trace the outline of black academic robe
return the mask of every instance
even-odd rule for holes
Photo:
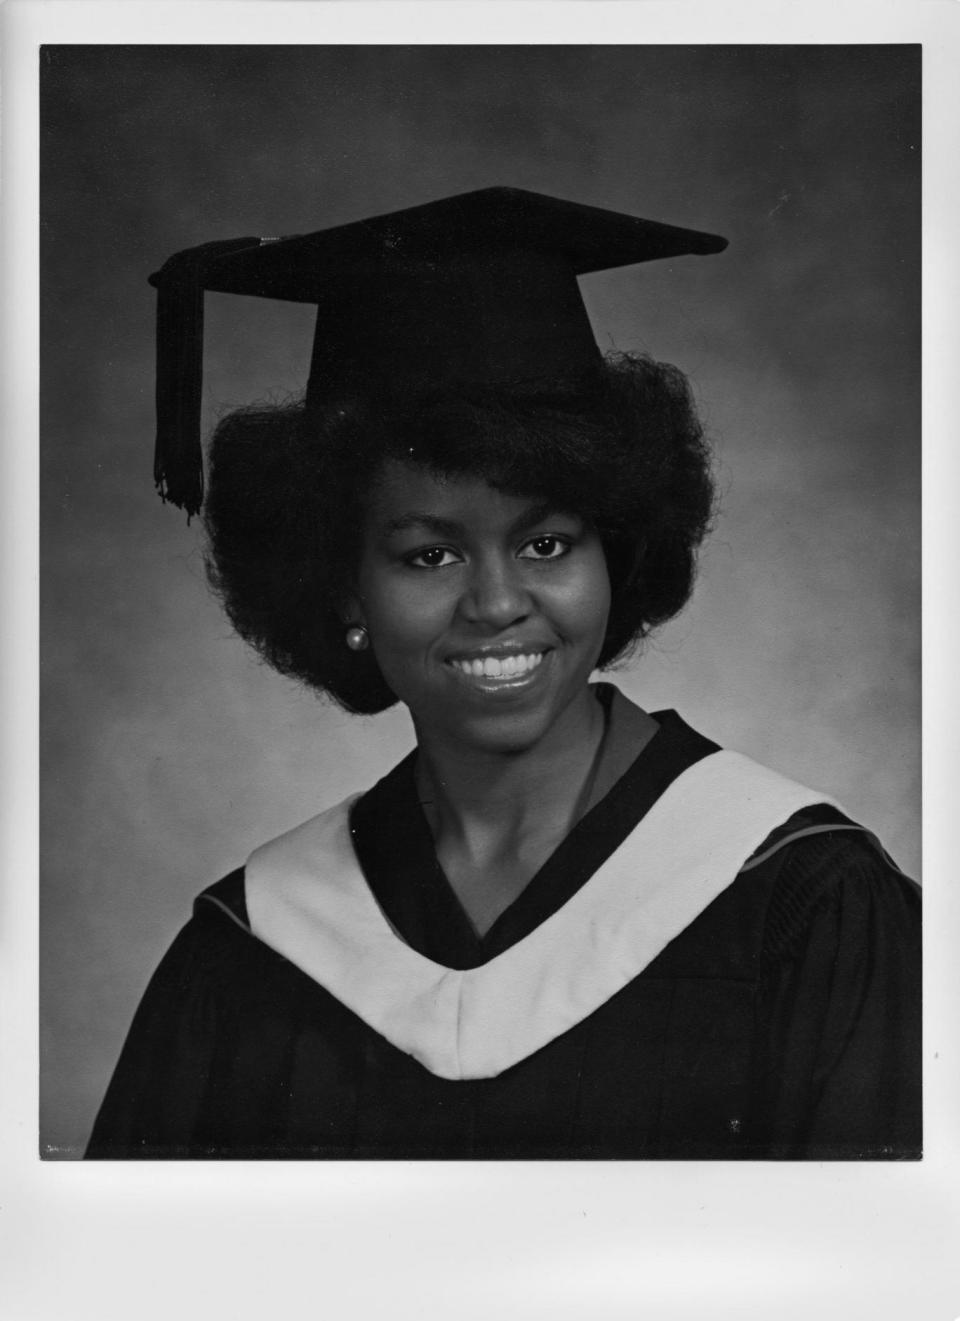
[[[387,1040],[249,929],[241,868],[204,892],[146,990],[98,1117],[87,1155],[96,1158],[670,1158],[908,1159],[921,1154],[919,893],[867,834],[832,807],[820,804],[797,813],[770,835],[729,885],[640,974],[578,1024],[496,1076],[463,1081],[439,1078]],[[579,822],[519,897],[482,938],[476,934],[441,871],[416,793],[412,754],[355,804],[350,819],[354,848],[368,885],[399,937],[430,960],[450,968],[479,967],[531,933],[589,880],[679,774],[717,748],[669,712],[656,714],[659,730],[625,773]]]

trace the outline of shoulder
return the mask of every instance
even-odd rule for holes
[[[874,834],[835,809],[823,806],[798,812],[774,832],[746,864],[738,880],[748,887],[758,882],[763,900],[761,959],[766,965],[794,957],[816,935],[831,933],[834,938],[861,936],[864,953],[882,941],[901,945],[905,954],[920,956],[921,887],[899,870]]]
[[[222,981],[232,979],[235,967],[245,959],[252,941],[246,906],[245,869],[240,867],[194,897],[190,916],[169,947],[152,980],[152,984],[181,992],[188,987],[214,989]]]
[[[264,915],[292,906],[296,910],[300,899],[314,891],[317,875],[323,875],[326,889],[336,889],[337,878],[349,870],[353,855],[349,817],[357,796],[352,796],[254,849],[246,863],[197,893],[192,906],[192,914],[166,954],[154,979],[174,984],[201,983],[211,989],[251,974],[264,959],[275,960],[277,956],[263,943]]]
[[[265,995],[270,996],[287,970],[279,956],[258,937],[249,915],[249,870],[241,866],[200,892],[193,901],[192,914],[168,950],[155,973],[152,986],[155,995],[202,1007],[206,1019],[231,1020]]]
[[[252,936],[247,910],[245,869],[240,867],[201,891],[193,900],[191,914],[169,946],[152,977],[148,990],[154,997],[165,994],[181,997],[185,994],[215,995],[219,987],[233,983],[251,958],[256,942]]]
[[[246,899],[246,867],[240,867],[199,893],[193,903],[193,919],[200,926],[215,926],[225,921],[230,922],[248,932],[250,928]]]
[[[814,944],[827,952],[859,950],[865,958],[881,944],[899,949],[908,962],[918,962],[920,942],[920,888],[899,871],[873,835],[830,804],[814,804],[791,813],[768,833],[741,866],[732,882],[665,952],[663,968],[679,975],[755,980],[766,977],[773,968],[798,958]]]
[[[745,903],[765,932],[771,947],[789,940],[818,907],[845,898],[850,904],[857,895],[863,903],[918,915],[921,889],[889,857],[876,835],[846,814],[841,805],[829,795],[802,785],[736,752],[723,751],[706,757],[675,782],[675,801],[683,809],[689,796],[695,801],[696,813],[689,823],[698,834],[700,820],[715,810],[725,821],[740,815],[760,828],[741,857],[730,897]]]

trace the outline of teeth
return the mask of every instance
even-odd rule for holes
[[[513,678],[525,675],[537,667],[543,659],[543,653],[533,653],[526,655],[511,655],[501,658],[488,657],[484,659],[455,659],[450,663],[467,676],[478,678]]]

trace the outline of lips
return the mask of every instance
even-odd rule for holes
[[[515,679],[522,678],[532,673],[543,662],[544,652],[537,651],[526,653],[513,653],[504,655],[468,656],[451,658],[448,663],[461,673],[471,678],[500,679]]]

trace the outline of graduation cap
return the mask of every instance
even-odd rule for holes
[[[159,494],[194,515],[204,496],[200,427],[204,290],[317,304],[318,316],[306,398],[307,409],[327,398],[380,389],[435,393],[483,383],[570,379],[596,371],[601,359],[575,277],[594,271],[680,255],[717,253],[728,245],[721,237],[506,187],[492,187],[322,231],[279,239],[242,238],[207,244],[175,254],[149,280],[158,290],[157,339],[157,437],[154,475]]]

